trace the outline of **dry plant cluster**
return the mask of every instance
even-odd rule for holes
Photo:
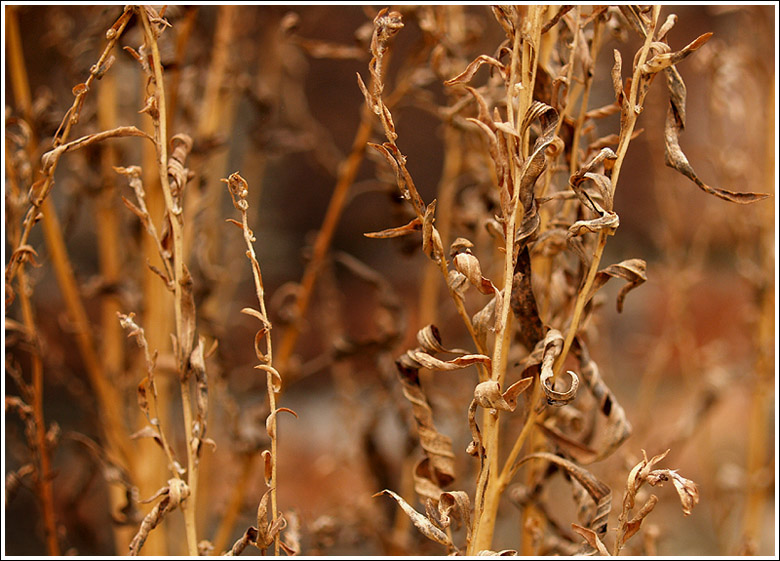
[[[5,554],[527,555],[764,553],[772,547],[774,470],[774,201],[774,74],[770,7],[710,7],[707,22],[721,22],[725,38],[686,22],[708,7],[621,6],[222,6],[5,7]],[[709,127],[706,140],[685,148],[694,126]],[[692,110],[688,88],[710,105]]]

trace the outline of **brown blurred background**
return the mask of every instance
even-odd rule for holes
[[[699,175],[708,184],[729,189],[771,193],[770,199],[743,208],[709,196],[663,163],[663,125],[668,99],[662,83],[654,83],[637,126],[645,131],[631,143],[614,204],[621,226],[607,244],[604,265],[635,257],[647,260],[648,282],[628,296],[623,314],[615,312],[616,281],[603,288],[604,304],[589,327],[594,356],[634,427],[634,435],[609,459],[592,468],[613,489],[615,517],[628,471],[645,449],[650,456],[671,448],[666,464],[698,484],[702,499],[689,518],[683,516],[671,484],[653,491],[661,500],[642,530],[656,537],[658,555],[776,555],[776,335],[775,328],[776,214],[775,156],[776,6],[664,6],[680,17],[669,38],[677,50],[708,30],[715,37],[678,67],[688,87],[688,121],[680,143]],[[250,217],[273,323],[283,325],[285,283],[300,281],[315,233],[321,226],[342,158],[350,152],[364,102],[354,74],[366,77],[372,6],[238,6],[228,44],[227,80],[220,92],[224,103],[217,117],[200,114],[210,72],[219,6],[170,6],[166,15],[173,25],[161,38],[167,77],[178,80],[178,111],[169,130],[192,134],[196,143],[190,166],[197,174],[193,191],[238,170],[250,185]],[[394,524],[398,508],[386,497],[370,498],[384,486],[400,489],[411,445],[406,436],[408,406],[371,360],[356,359],[333,366],[322,358],[334,345],[333,333],[359,340],[376,329],[377,292],[342,265],[329,261],[318,286],[291,364],[295,372],[279,403],[299,416],[280,415],[279,509],[299,513],[305,555],[443,554],[410,529],[396,551],[379,535]],[[252,368],[255,321],[239,311],[257,303],[238,231],[223,220],[237,217],[226,191],[212,209],[212,229],[192,233],[192,260],[201,332],[219,340],[218,362],[211,368],[213,409],[210,430],[218,449],[205,452],[200,528],[205,539],[214,536],[241,468],[239,442],[263,438],[265,383]],[[61,437],[53,453],[55,501],[64,551],[85,555],[124,553],[124,546],[114,546],[102,467],[84,445],[67,435],[77,432],[99,441],[92,393],[71,335],[39,226],[30,238],[42,267],[29,270],[34,286],[34,304],[45,351],[45,417],[59,425]],[[85,79],[121,6],[12,6],[18,23],[34,106],[33,132],[40,140],[39,157],[72,101],[71,88]],[[402,224],[395,186],[379,181],[374,157],[365,158],[332,241],[332,254],[352,254],[381,274],[397,294],[407,321],[397,355],[410,346],[419,325],[419,290],[425,258],[415,243],[368,239],[362,234]],[[104,187],[97,148],[63,158],[52,193],[89,315],[99,327],[100,282],[95,213]],[[434,199],[443,161],[441,124],[422,103],[409,101],[393,109],[401,149],[424,200]],[[6,554],[39,556],[45,551],[35,494],[23,486],[5,505]],[[465,418],[471,374],[435,373],[430,398],[459,451],[469,442]],[[121,280],[119,292],[125,311],[143,311],[138,294],[147,272],[138,252],[145,234],[116,196],[124,245],[118,258],[134,274]],[[117,49],[111,78],[116,89],[118,123],[144,127],[142,79],[136,61]],[[632,36],[625,43],[611,37],[602,49],[591,106],[596,108],[615,99],[608,77],[613,48],[623,52],[624,72],[639,44]],[[491,54],[504,36],[487,6],[464,6],[476,34],[471,55]],[[7,412],[4,442],[7,474],[27,462],[23,423]],[[250,478],[230,544],[251,524],[264,485],[258,462],[256,476]],[[421,34],[412,16],[394,44],[390,76],[394,77]],[[506,503],[493,548],[517,548],[517,513]],[[443,303],[439,320],[447,347],[469,345],[455,314]],[[98,82],[72,138],[100,130],[95,101],[105,83]],[[358,58],[320,58],[305,38],[356,48]],[[213,285],[199,246],[218,253],[231,282]],[[118,165],[141,164],[141,141],[115,140]],[[137,347],[128,341],[124,368],[132,406]],[[22,117],[6,76],[6,117]],[[119,44],[138,48],[141,35],[133,22]],[[435,80],[425,88],[436,103],[445,101],[444,86]],[[565,491],[558,496],[564,526],[574,509]],[[234,292],[227,301],[205,305],[220,287]],[[8,339],[7,353],[25,368],[25,355]],[[616,117],[598,122],[602,135],[617,131]],[[180,532],[177,513],[156,532]],[[291,35],[279,31],[292,13],[297,18]],[[122,178],[114,178],[120,194],[131,196]],[[17,395],[13,380],[6,376],[6,395]],[[177,51],[184,28],[190,33],[183,51]],[[474,469],[470,458],[463,457],[462,474]],[[19,317],[18,305],[9,306],[6,317]],[[629,543],[641,551],[642,533]],[[250,434],[236,437],[231,424]],[[220,247],[202,236],[219,236]],[[372,449],[382,461],[368,461]]]

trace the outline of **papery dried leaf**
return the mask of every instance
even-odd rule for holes
[[[382,239],[399,237],[411,234],[420,231],[422,228],[422,221],[416,217],[405,225],[399,227],[391,228],[376,232],[363,233],[364,237]]]
[[[180,374],[185,377],[187,373],[184,367],[184,361],[190,356],[193,347],[196,327],[196,310],[193,291],[193,280],[186,265],[183,265],[183,275],[179,282],[181,289],[181,322],[182,326],[180,346]]]
[[[681,476],[674,470],[669,470],[672,481],[678,493],[681,503],[683,511],[686,516],[691,514],[693,507],[699,502],[699,494],[697,485],[692,481]]]
[[[229,551],[223,554],[226,556],[239,556],[245,550],[247,546],[257,542],[258,534],[258,530],[254,527],[249,527],[238,541],[236,541]]]
[[[154,439],[156,443],[162,447],[162,442],[160,439],[158,431],[152,427],[147,425],[141,429],[129,435],[130,439],[150,438]],[[150,500],[142,501],[140,502],[149,502],[151,499]]]
[[[525,135],[527,130],[534,121],[539,120],[542,130],[534,143],[533,150],[523,165],[520,178],[518,195],[524,211],[520,239],[529,239],[538,227],[537,219],[533,216],[537,211],[534,193],[534,187],[538,179],[547,166],[547,148],[554,143],[557,126],[560,118],[558,113],[554,108],[536,100],[529,108],[524,116],[520,129],[521,136]]]
[[[444,529],[452,525],[452,521],[460,522],[464,525],[467,531],[466,543],[469,543],[471,534],[471,508],[469,496],[465,491],[452,491],[442,493],[439,498],[438,510],[440,523]]]
[[[434,215],[437,201],[435,199],[426,207],[422,222],[422,237],[423,251],[429,258],[438,263],[443,257],[444,253],[441,239],[439,233],[433,225],[434,219]]]
[[[514,270],[510,299],[510,307],[518,322],[519,329],[517,335],[522,343],[530,352],[544,336],[544,328],[541,320],[532,286],[532,273],[529,249],[525,246],[518,254]]]
[[[681,61],[703,45],[713,36],[712,31],[699,36],[693,41],[679,51],[673,52],[661,53],[654,56],[648,60],[642,65],[641,70],[642,74],[653,74],[665,69]]]
[[[607,234],[612,235],[619,225],[619,218],[616,213],[610,212],[598,218],[590,220],[580,220],[574,223],[568,230],[568,236],[571,237],[581,236],[587,233],[598,233],[604,230]]]
[[[479,56],[468,65],[465,70],[458,75],[444,82],[445,85],[450,86],[461,83],[469,82],[483,64],[488,64],[497,69],[500,73],[502,77],[506,80],[506,70],[503,64],[495,58],[483,54]]]
[[[548,383],[554,376],[553,365],[556,358],[560,355],[563,345],[563,337],[559,331],[555,329],[549,329],[544,340],[543,355],[541,365],[540,382],[547,398],[548,405],[562,406],[570,402],[575,398],[579,383],[578,375],[571,371],[567,371],[571,378],[571,384],[570,389],[564,392],[560,392],[551,387]]]
[[[271,480],[272,476],[273,458],[272,453],[268,450],[263,450],[261,456],[263,460],[264,468],[264,477],[266,486],[270,487]]]
[[[576,533],[583,537],[589,546],[601,555],[605,556],[609,556],[609,553],[605,546],[597,534],[592,530],[572,522],[571,527]]]
[[[627,284],[621,288],[617,298],[617,311],[622,312],[624,301],[627,293],[647,281],[646,270],[646,262],[641,259],[628,259],[601,270],[596,274],[588,300],[611,278],[621,278],[627,281]]]
[[[433,524],[429,519],[409,505],[404,499],[390,490],[386,489],[372,496],[387,495],[394,499],[409,517],[413,523],[424,536],[440,544],[453,548],[454,547],[447,534]]]
[[[474,399],[478,404],[484,408],[495,409],[505,411],[514,411],[517,403],[517,397],[533,383],[533,378],[528,377],[520,380],[514,383],[502,393],[499,382],[492,380],[485,381],[477,385],[474,392]]]
[[[138,555],[148,536],[149,532],[159,525],[163,518],[170,512],[179,506],[190,494],[190,489],[183,480],[176,478],[168,480],[168,485],[159,490],[149,501],[159,496],[163,497],[144,518],[137,533],[133,538],[129,546],[130,555]]]
[[[651,495],[648,500],[634,517],[626,523],[625,532],[620,539],[618,546],[620,548],[634,535],[638,532],[641,526],[642,522],[653,509],[658,501],[658,497],[655,495]]]
[[[266,420],[266,430],[268,435],[272,440],[276,438],[276,417],[278,413],[283,412],[287,412],[291,414],[296,418],[298,418],[297,413],[290,409],[285,407],[280,407],[271,412],[268,416]]]
[[[724,200],[740,204],[747,204],[767,198],[769,194],[749,192],[736,192],[724,189],[711,187],[700,180],[679,145],[679,134],[685,127],[686,88],[676,68],[672,66],[664,70],[667,78],[667,84],[670,94],[670,104],[667,114],[664,131],[665,143],[665,164],[686,176],[704,191]]]
[[[604,436],[594,447],[596,452],[595,456],[588,458],[583,457],[577,458],[580,463],[590,463],[604,459],[614,452],[632,433],[632,426],[628,420],[625,412],[614,394],[602,380],[598,366],[591,358],[586,344],[581,338],[577,337],[572,348],[573,352],[579,357],[580,367],[580,374],[585,381],[587,387],[598,403],[598,411],[607,418]]]
[[[517,556],[518,554],[517,550],[509,549],[501,550],[499,551],[489,550],[480,550],[477,555],[480,556]]]
[[[193,425],[193,441],[191,444],[194,449],[195,456],[199,458],[200,450],[200,445],[204,441],[207,430],[208,412],[208,383],[205,363],[203,338],[201,337],[190,355],[189,362],[190,368],[195,380],[196,390],[196,416]],[[213,445],[214,441],[209,441]]]
[[[138,136],[146,138],[153,142],[155,141],[150,135],[133,126],[123,126],[89,135],[84,136],[70,142],[61,145],[45,153],[41,158],[42,167],[45,174],[49,174],[54,165],[65,152],[83,148],[110,138],[133,136]]]
[[[484,364],[489,365],[491,361],[490,357],[479,354],[475,354],[463,355],[450,360],[444,361],[432,356],[424,351],[410,350],[405,354],[409,359],[421,367],[431,370],[444,371],[450,371],[459,370],[475,364]]]
[[[261,364],[256,366],[253,368],[264,371],[271,376],[272,386],[274,393],[278,393],[281,391],[282,383],[282,379],[280,373],[273,366],[266,364]]]
[[[431,471],[430,460],[428,457],[423,457],[416,463],[412,472],[414,484],[414,490],[421,501],[437,501],[442,492],[442,490],[436,479],[435,473]]]
[[[471,248],[473,245],[470,241],[464,238],[458,238],[451,244],[450,253],[453,260],[453,265],[457,271],[465,276],[471,284],[477,288],[483,294],[488,295],[492,295],[498,292],[497,288],[493,284],[490,280],[482,276],[481,266],[477,257],[473,255]]]
[[[628,111],[628,103],[623,86],[622,73],[622,58],[619,51],[617,49],[613,50],[614,60],[614,64],[611,71],[612,82],[617,104],[621,109],[621,125]]]
[[[438,432],[434,425],[432,411],[419,381],[419,368],[415,366],[408,366],[404,364],[403,359],[398,359],[396,364],[404,395],[411,403],[414,417],[417,424],[421,447],[430,461],[430,472],[434,483],[440,488],[447,487],[454,479],[455,475],[454,454],[452,450],[452,442],[450,438]]]
[[[478,312],[472,316],[471,321],[476,335],[483,346],[486,347],[487,335],[489,331],[495,331],[498,315],[495,310],[500,309],[500,301],[501,293],[497,292],[493,298]]]
[[[564,458],[545,452],[539,452],[523,457],[513,467],[513,474],[519,466],[532,459],[542,459],[553,463],[566,470],[570,476],[583,486],[596,505],[596,509],[591,519],[586,521],[586,527],[594,531],[601,540],[605,536],[608,526],[608,518],[611,507],[611,491],[609,487],[583,468]],[[594,549],[590,548],[582,552],[586,554],[593,553]]]
[[[184,167],[185,162],[192,148],[193,142],[191,137],[186,134],[177,134],[171,138],[171,153],[168,160],[167,167],[168,176],[172,193],[174,197],[179,198],[188,180],[188,169]]]

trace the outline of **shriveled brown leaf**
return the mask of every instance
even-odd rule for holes
[[[518,254],[513,275],[510,299],[510,307],[519,324],[518,335],[521,342],[530,352],[544,336],[544,327],[539,313],[535,295],[532,286],[532,274],[530,254],[528,248],[524,247]]]
[[[446,533],[433,524],[427,517],[417,511],[412,507],[401,497],[391,490],[386,489],[372,496],[388,495],[395,500],[407,515],[418,530],[426,537],[431,540],[451,548],[455,548]]]
[[[611,278],[621,278],[627,281],[627,284],[621,288],[617,298],[617,311],[622,312],[626,295],[632,290],[647,281],[646,270],[646,263],[644,260],[635,258],[626,260],[616,264],[611,265],[606,268],[599,271],[595,276],[588,300]]]
[[[396,361],[396,365],[402,386],[403,393],[412,406],[412,410],[417,426],[421,446],[429,460],[431,481],[439,488],[443,488],[451,483],[455,477],[455,457],[452,447],[452,440],[437,430],[434,424],[432,411],[419,380],[419,366],[406,366],[402,358]]]
[[[563,337],[559,331],[555,329],[549,329],[545,336],[543,348],[543,355],[541,365],[540,381],[549,405],[562,406],[572,401],[576,397],[576,393],[579,385],[579,379],[576,373],[571,371],[567,371],[571,379],[571,384],[568,390],[561,392],[552,387],[548,382],[554,378],[553,364],[555,360],[561,353],[563,346]]]
[[[611,507],[611,501],[612,493],[610,488],[594,476],[591,472],[564,458],[545,452],[538,452],[524,457],[517,461],[512,470],[513,474],[521,464],[533,459],[539,459],[551,462],[562,468],[583,487],[596,506],[595,510],[590,514],[585,522],[585,526],[594,532],[601,540],[605,536],[608,526],[608,518]],[[580,553],[591,554],[595,552],[594,548],[588,546]]]
[[[594,550],[603,556],[609,556],[609,553],[602,541],[596,533],[592,529],[581,526],[572,522],[571,526],[574,531],[585,539],[586,543]]]
[[[721,199],[740,204],[746,204],[762,200],[768,197],[766,193],[743,192],[737,192],[709,186],[700,180],[681,148],[679,142],[679,134],[684,129],[686,112],[685,108],[687,91],[684,82],[675,67],[672,66],[664,70],[670,95],[670,104],[667,114],[664,131],[665,143],[665,164],[691,179],[700,189]]]
[[[657,54],[645,62],[642,66],[640,70],[643,74],[653,74],[665,69],[681,61],[703,45],[712,37],[713,33],[709,32],[701,35],[682,49],[678,51],[661,53]]]
[[[458,75],[444,82],[445,85],[450,86],[471,81],[473,77],[482,65],[487,64],[497,69],[505,80],[506,78],[506,70],[503,64],[496,59],[487,55],[481,55],[467,65],[466,69]]]
[[[196,329],[196,310],[193,291],[194,286],[192,277],[187,267],[183,265],[183,275],[179,282],[181,289],[181,323],[182,327],[179,345],[180,372],[182,376],[186,376],[187,372],[186,367],[186,361],[192,352]]]
[[[151,498],[143,502],[148,502],[158,497],[163,497],[144,518],[136,534],[133,538],[129,546],[129,553],[134,556],[139,554],[151,530],[157,527],[166,515],[178,507],[190,494],[190,489],[182,479],[174,478],[168,481],[168,485],[162,488]]]
[[[405,225],[376,232],[363,233],[365,237],[377,239],[393,238],[408,235],[420,231],[422,228],[422,221],[416,217]]]

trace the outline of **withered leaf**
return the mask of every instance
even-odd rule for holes
[[[578,534],[583,537],[589,546],[603,556],[608,556],[609,553],[602,541],[596,533],[589,528],[586,528],[575,523],[571,524],[573,530]]]
[[[667,114],[664,131],[665,141],[665,164],[691,179],[700,189],[721,199],[740,204],[747,204],[768,198],[768,193],[738,192],[712,187],[702,182],[697,175],[679,145],[679,134],[685,126],[686,87],[675,67],[672,66],[664,70],[667,78],[667,84],[670,94],[670,104]]]
[[[372,496],[387,495],[394,499],[409,517],[413,523],[424,536],[440,544],[453,548],[454,547],[447,534],[437,527],[425,516],[417,511],[402,498],[391,490],[386,489]]]
[[[276,417],[278,413],[283,412],[287,412],[291,414],[296,418],[298,418],[297,413],[290,409],[285,407],[280,407],[271,412],[268,416],[266,420],[266,429],[268,436],[272,439],[276,439]]]
[[[454,481],[455,473],[455,456],[452,450],[452,442],[450,438],[438,432],[434,425],[432,411],[419,380],[419,366],[407,366],[401,357],[396,364],[404,395],[411,404],[417,427],[421,446],[430,462],[430,474],[432,480],[438,487],[442,488]]]
[[[182,363],[189,357],[193,347],[196,327],[196,311],[193,290],[193,280],[187,267],[183,264],[183,275],[179,282],[181,289],[181,318],[182,328],[180,346],[180,359]],[[185,375],[183,367],[181,371]]]
[[[589,471],[564,458],[545,452],[539,452],[523,457],[513,467],[513,473],[522,464],[532,459],[542,459],[555,464],[562,468],[583,487],[596,505],[596,510],[586,522],[586,527],[594,531],[601,540],[605,536],[608,526],[608,519],[611,506],[611,489],[605,484],[599,480]],[[590,548],[582,553],[591,553],[595,550]]]
[[[414,233],[422,229],[422,221],[417,217],[416,217],[405,225],[376,232],[363,233],[364,237],[379,239],[400,237]]]
[[[662,53],[657,54],[643,64],[641,70],[642,74],[653,74],[665,69],[681,61],[703,45],[712,37],[713,33],[709,32],[698,37],[679,51]]]
[[[606,268],[599,271],[595,276],[588,300],[611,278],[621,278],[627,281],[627,284],[621,288],[617,298],[617,311],[622,312],[624,301],[627,294],[632,290],[647,281],[646,270],[646,261],[635,258],[626,260],[616,264],[611,265]]]
[[[642,522],[653,509],[658,501],[658,497],[655,495],[651,495],[644,505],[632,519],[626,523],[625,532],[619,539],[619,543],[618,547],[620,548],[634,535],[638,532],[641,527]]]
[[[506,71],[504,65],[496,59],[487,55],[480,55],[467,66],[465,70],[458,75],[444,82],[445,85],[452,86],[460,83],[469,82],[483,64],[489,64],[500,71],[502,77],[506,80]]]
[[[576,373],[567,370],[567,372],[571,378],[571,386],[567,391],[563,392],[558,391],[549,385],[549,381],[554,377],[553,365],[555,360],[561,353],[563,346],[563,337],[559,331],[555,329],[549,329],[544,339],[543,354],[541,366],[540,380],[543,389],[547,398],[547,402],[551,405],[562,406],[570,402],[575,398],[579,383],[579,379]]]

